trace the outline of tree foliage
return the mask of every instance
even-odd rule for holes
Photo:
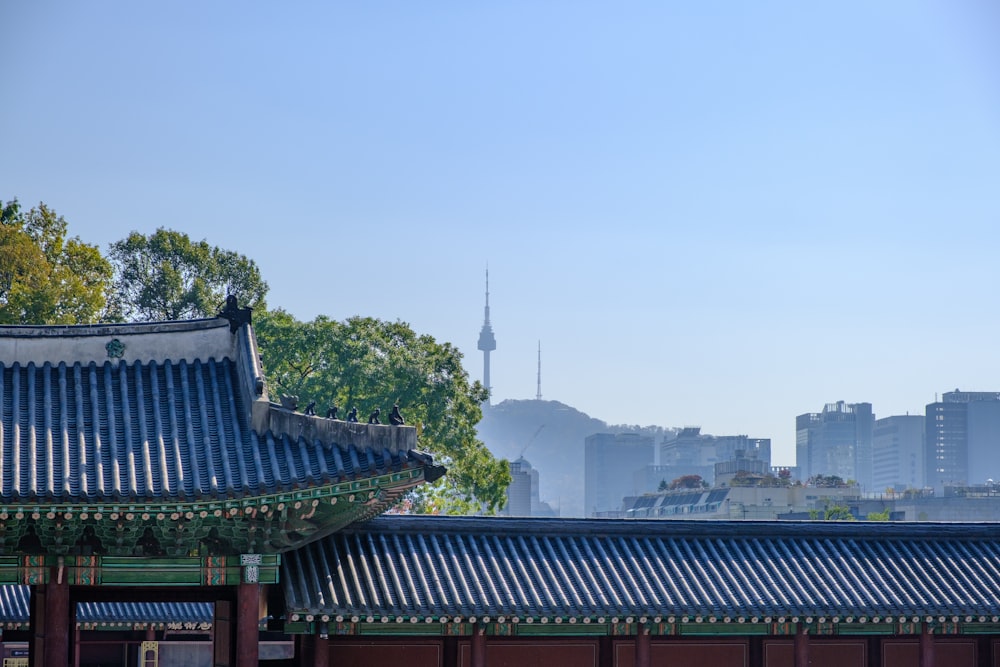
[[[707,488],[708,484],[700,475],[694,474],[689,474],[677,478],[672,481],[669,488],[672,490],[683,489],[698,489]]]
[[[768,473],[764,474],[745,471],[737,471],[728,484],[733,487],[786,487],[791,485],[790,480],[786,477],[781,477]]]
[[[433,485],[425,485],[412,501],[422,511],[493,511],[502,507],[510,477],[507,461],[495,459],[475,433],[487,391],[479,382],[471,383],[461,364],[462,354],[453,346],[416,333],[405,323],[356,317],[340,322],[324,317],[301,323],[284,311],[264,312],[267,287],[255,263],[243,255],[191,240],[186,234],[162,228],[147,236],[135,231],[110,246],[109,257],[75,237],[66,238],[67,222],[42,203],[24,214],[16,199],[0,206],[0,323],[72,324],[93,322],[97,319],[139,321],[172,320],[216,316],[230,293],[242,304],[258,309],[257,331],[272,394],[296,394],[321,406],[358,407],[363,414],[399,403],[408,422],[420,429],[419,444],[449,468],[447,476]]]
[[[67,238],[67,222],[43,203],[23,213],[16,199],[0,206],[0,324],[62,324],[87,323],[96,321],[106,306],[106,296],[112,275],[112,267],[96,246],[83,243],[78,237]]]
[[[818,474],[811,477],[807,480],[807,485],[810,486],[828,488],[844,488],[856,485],[856,483],[846,482],[840,477],[836,475],[826,475]]]
[[[255,262],[237,253],[209,245],[205,240],[194,242],[186,234],[160,227],[156,232],[148,236],[135,231],[110,246],[110,257],[115,267],[113,312],[116,318],[132,321],[177,320],[216,316],[228,295],[236,296],[241,305],[260,308],[264,306],[268,285],[262,278]]]
[[[815,520],[836,521],[856,521],[857,517],[854,515],[849,507],[841,505],[830,505],[821,510],[810,510],[810,518]]]
[[[378,407],[386,416],[392,404],[399,404],[408,424],[418,426],[420,445],[448,467],[448,474],[438,483],[421,491],[415,505],[422,511],[468,512],[483,507],[492,512],[502,507],[510,477],[507,461],[496,459],[476,436],[475,426],[481,418],[481,404],[486,398],[486,389],[478,382],[470,383],[467,372],[461,367],[462,353],[449,343],[440,343],[430,336],[417,334],[406,324],[356,316],[340,322],[321,316],[310,322],[300,322],[283,310],[275,310],[256,317],[254,327],[262,354],[270,393],[298,396],[300,406],[315,400],[317,413],[324,414],[329,406],[336,404],[342,417],[349,408],[356,407],[364,417]]]
[[[880,512],[868,512],[866,519],[867,521],[880,522],[888,522],[890,519],[890,510],[887,508]]]

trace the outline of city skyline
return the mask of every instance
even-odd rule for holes
[[[700,426],[704,432],[771,438],[775,464],[794,462],[794,417],[830,402],[870,402],[879,417],[919,413],[946,390],[989,391],[1000,377],[995,300],[1000,204],[994,189],[1000,169],[1000,93],[995,85],[1000,8],[991,3],[897,2],[869,4],[770,2],[720,7],[647,2],[622,7],[580,3],[299,5],[294,8],[228,3],[186,6],[111,2],[99,5],[4,3],[0,71],[11,95],[0,111],[0,198],[31,206],[43,201],[68,220],[70,233],[104,248],[135,230],[175,229],[255,259],[271,288],[268,303],[303,319],[359,315],[398,320],[463,350],[470,378],[481,379],[482,272],[489,265],[491,317],[498,348],[491,353],[493,402],[545,395],[611,424]],[[537,388],[538,341],[545,343],[545,387]]]

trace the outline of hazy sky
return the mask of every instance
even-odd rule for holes
[[[484,270],[489,264],[492,319],[498,343],[491,367],[495,400],[536,396],[536,345],[542,341],[542,398],[561,401],[610,423],[700,425],[705,432],[773,438],[776,464],[794,464],[794,416],[836,400],[872,402],[877,416],[921,412],[937,393],[956,389],[1000,392],[1000,260],[1000,6],[991,0],[776,2],[538,2],[9,2],[0,3],[0,198],[48,204],[69,221],[70,233],[103,247],[135,230],[148,234],[163,225],[255,259],[270,285],[269,303],[300,317],[365,315],[403,322],[463,349],[471,377],[482,378],[481,355],[475,348],[483,316]]]

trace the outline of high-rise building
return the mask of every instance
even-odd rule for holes
[[[496,349],[496,341],[490,321],[489,290],[489,275],[487,268],[486,273],[486,295],[484,317],[484,322],[479,337],[477,349],[483,351],[484,357],[483,384],[491,394],[487,397],[486,404],[490,405],[492,401],[492,391],[490,375],[490,353]]]
[[[948,485],[982,484],[988,479],[1000,479],[1000,392],[963,392],[957,389],[943,394],[941,401],[926,405],[925,418],[926,440],[926,484],[939,492]]]
[[[532,494],[537,495],[538,472],[521,456],[516,460],[509,463],[509,467],[512,480],[507,490],[507,502],[502,513],[509,516],[524,517],[532,517]]]
[[[714,484],[715,468],[716,463],[733,461],[739,458],[760,460],[765,470],[770,468],[771,460],[771,440],[766,438],[751,438],[745,435],[715,436],[701,433],[700,427],[684,427],[671,436],[666,436],[660,446],[660,463],[653,472],[663,478],[668,476],[667,483],[678,476],[698,474],[709,484]],[[646,491],[656,491],[647,487]]]
[[[507,490],[507,502],[502,512],[503,515],[519,517],[551,517],[559,515],[548,503],[541,501],[539,491],[539,473],[523,456],[509,463],[512,481]]]
[[[842,401],[825,405],[822,413],[806,413],[796,417],[796,463],[806,479],[818,475],[834,475],[846,480],[856,480],[865,492],[872,491],[872,440],[874,417],[870,403],[848,404]]]
[[[873,453],[872,490],[875,493],[884,493],[890,488],[897,492],[907,489],[921,489],[925,484],[925,441],[924,437],[925,417],[921,415],[892,416],[875,420],[873,429],[872,448]]]
[[[586,516],[595,516],[602,512],[619,511],[625,496],[635,495],[643,490],[635,488],[635,473],[653,462],[654,454],[652,437],[631,433],[614,434],[600,433],[589,436],[585,439],[585,471],[584,490],[585,502],[584,511]]]

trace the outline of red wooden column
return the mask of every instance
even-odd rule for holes
[[[329,655],[329,639],[321,634],[313,636],[314,644],[312,667],[329,667],[330,662]]]
[[[649,633],[649,629],[644,625],[640,625],[635,640],[635,667],[650,667],[651,663],[651,637]]]
[[[29,667],[40,667],[44,661],[44,637],[46,633],[45,618],[46,597],[44,585],[35,584],[31,586],[31,591],[29,603],[29,622],[32,634],[29,646]]]
[[[795,667],[808,667],[809,663],[809,637],[803,624],[799,624],[796,630],[796,634],[794,640],[794,663]]]
[[[934,650],[934,639],[929,623],[923,623],[920,636],[919,667],[934,667],[935,663]]]
[[[235,667],[257,667],[259,659],[259,622],[260,600],[260,583],[252,583],[242,582],[238,585],[237,594],[236,635],[236,660]]]
[[[484,628],[477,624],[474,627],[471,638],[471,667],[487,667],[485,626]]]
[[[71,617],[69,587],[66,573],[62,567],[56,567],[51,570],[49,583],[45,585],[46,589],[44,611],[45,620],[44,649],[43,667],[68,667],[70,658],[70,639],[74,634],[71,630]]]

